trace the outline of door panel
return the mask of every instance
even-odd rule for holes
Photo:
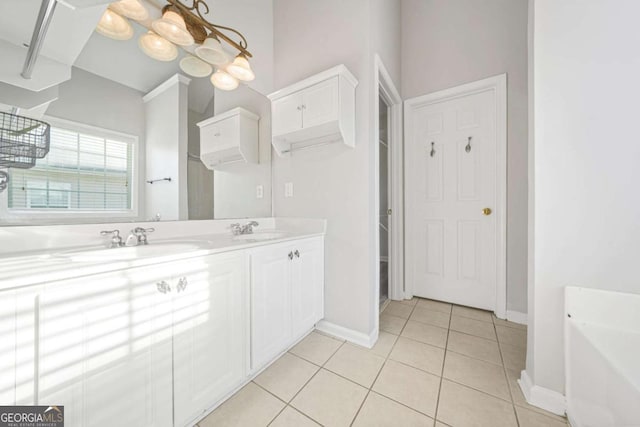
[[[244,378],[245,358],[244,325],[245,321],[244,302],[244,254],[235,254],[228,256],[216,255],[185,262],[181,265],[175,281],[174,309],[174,393],[176,425],[185,425],[201,416],[208,408],[241,382]],[[181,280],[186,287],[180,292],[177,283]]]
[[[273,125],[272,135],[281,135],[302,129],[303,125],[302,110],[303,101],[301,92],[298,92],[272,102],[273,113],[272,111]]]
[[[303,91],[303,127],[305,128],[337,120],[339,113],[339,77],[335,77],[317,84],[308,88]]]
[[[407,279],[413,288],[414,295],[488,309],[495,309],[496,283],[496,244],[497,234],[495,216],[484,216],[481,209],[488,207],[496,209],[497,148],[496,135],[495,94],[493,90],[486,91],[414,108],[408,120],[406,155],[407,230],[418,230],[414,233],[407,233]]]
[[[288,346],[292,338],[291,310],[291,279],[290,274],[292,261],[288,254],[293,250],[287,245],[277,245],[252,252],[251,261],[251,371],[257,370]]]
[[[323,317],[322,309],[324,278],[324,246],[321,239],[302,241],[296,244],[294,250],[295,257],[292,263],[292,278],[293,334],[295,340],[313,328],[316,322]]]

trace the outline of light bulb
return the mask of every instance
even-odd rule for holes
[[[219,40],[214,36],[208,36],[201,46],[196,47],[195,52],[197,56],[203,60],[219,67],[220,67],[228,63],[230,59],[223,49]]]
[[[180,62],[180,66],[183,71],[188,74],[194,77],[205,77],[212,73],[212,66],[206,62],[203,61],[191,55],[186,55]]]
[[[177,58],[178,54],[178,51],[175,45],[151,31],[150,31],[139,38],[139,46],[143,52],[152,58],[161,61],[171,61]]]
[[[152,27],[155,32],[161,36],[174,43],[183,46],[189,46],[194,44],[194,38],[187,29],[185,22],[182,16],[171,8],[170,8],[164,12],[162,18],[157,20],[152,23]]]
[[[119,0],[109,5],[109,8],[121,15],[126,17],[137,21],[141,21],[146,20],[149,16],[147,9],[137,0]]]
[[[219,69],[211,75],[211,82],[216,88],[227,91],[233,90],[237,88],[239,84],[238,80],[224,71]]]
[[[95,30],[100,34],[116,40],[128,40],[133,36],[134,32],[132,27],[128,21],[120,15],[109,9],[107,9],[103,14]]]
[[[251,68],[249,63],[245,55],[241,53],[242,54],[237,55],[233,62],[229,65],[228,65],[226,69],[228,73],[239,80],[244,81],[251,81],[255,79],[255,75]]]

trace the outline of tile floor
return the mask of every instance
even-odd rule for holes
[[[312,333],[207,417],[199,422],[199,427],[262,427],[349,426],[360,427],[377,426],[410,427],[414,426],[567,427],[567,420],[527,404],[516,381],[525,365],[526,341],[526,327],[498,319],[488,312],[424,299],[414,299],[410,301],[390,302],[380,317],[380,337],[374,348],[366,349],[316,332]]]

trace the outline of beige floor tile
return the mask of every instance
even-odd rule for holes
[[[502,365],[502,360],[499,348],[498,343],[494,341],[454,331],[450,331],[446,349],[478,359],[493,363],[498,365]]]
[[[288,405],[268,427],[311,427],[320,426],[320,425],[298,411]]]
[[[316,332],[313,332],[290,350],[290,352],[311,362],[317,365],[323,365],[335,352],[342,344],[343,342]]]
[[[384,363],[385,358],[372,353],[367,349],[356,346],[346,342],[329,360],[324,367],[329,370],[361,385],[367,388],[370,388]]]
[[[437,311],[445,313],[450,315],[452,308],[452,304],[447,303],[443,302],[426,299],[419,299],[415,307],[417,307],[433,311]]]
[[[385,364],[372,389],[374,391],[384,396],[394,400],[429,416],[434,417],[437,401],[440,378],[436,376],[396,362],[388,360]]]
[[[399,426],[406,427],[432,427],[433,423],[433,419],[389,399],[374,392],[370,392],[354,422],[352,427],[395,427]]]
[[[492,318],[495,325],[514,328],[516,329],[527,330],[527,326],[525,325],[520,324],[497,318],[495,315],[492,315]]]
[[[380,329],[393,334],[399,335],[403,328],[407,320],[399,317],[386,314],[382,313],[384,314],[380,315],[379,324]]]
[[[453,330],[488,339],[495,341],[497,340],[493,324],[464,317],[452,316],[450,329]]]
[[[397,342],[389,357],[389,358],[428,372],[440,376],[442,371],[442,367],[444,358],[444,349],[402,337],[399,337]]]
[[[452,311],[452,315],[456,316],[465,317],[477,320],[488,322],[493,322],[492,317],[492,313],[488,311],[473,308],[469,307],[461,306],[454,305]]]
[[[414,298],[416,297],[413,298],[409,300],[401,300],[397,302],[401,302],[399,303],[407,305],[411,306],[415,306],[418,301],[418,298]]]
[[[462,355],[448,351],[445,358],[445,364],[443,373],[443,377],[508,401],[511,401],[510,393],[504,370],[501,366]]]
[[[498,340],[501,344],[505,344],[524,349],[526,349],[527,341],[527,332],[524,330],[522,330],[496,325],[496,329]]]
[[[409,320],[403,330],[401,336],[413,339],[425,343],[444,348],[446,347],[448,331],[447,329],[415,321]]]
[[[444,313],[440,311],[435,311],[431,309],[422,308],[417,305],[410,317],[410,320],[421,322],[444,328],[449,328],[449,320],[450,316],[448,313]]]
[[[511,369],[519,371],[525,369],[526,365],[526,349],[504,344],[499,345],[502,355],[505,368]]]
[[[549,412],[537,407],[528,404],[517,381],[520,377],[521,371],[506,369],[507,376],[513,400],[516,406],[520,406],[530,410],[541,414],[560,422],[566,422],[566,418],[557,415]]]
[[[439,421],[436,421],[435,426],[436,427],[449,427],[449,426]]]
[[[443,379],[438,408],[438,420],[450,425],[458,427],[517,427],[517,423],[513,405],[505,401],[473,389]]]
[[[265,426],[269,424],[284,407],[285,404],[269,393],[253,383],[249,383],[243,388],[213,412],[197,424],[201,427],[236,427],[257,426]]]
[[[383,312],[384,314],[391,315],[405,319],[408,319],[413,309],[413,306],[406,305],[401,303],[397,301],[390,301],[389,303]]]
[[[288,403],[294,396],[307,382],[317,371],[319,367],[294,355],[286,353],[253,380],[259,385]]]
[[[566,427],[567,425],[566,421],[562,421],[552,418],[546,416],[537,412],[532,411],[528,409],[517,406],[515,407],[520,427]]]
[[[373,348],[368,351],[378,355],[386,358],[389,354],[398,337],[399,336],[383,331],[379,331],[378,339],[376,343]]]
[[[321,369],[292,401],[291,406],[323,425],[340,427],[350,425],[367,394],[367,389],[328,371]]]

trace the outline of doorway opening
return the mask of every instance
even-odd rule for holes
[[[389,107],[383,98],[379,96],[379,141],[378,145],[379,165],[378,183],[379,189],[379,216],[378,220],[379,230],[379,245],[380,249],[379,264],[379,279],[380,283],[379,292],[379,306],[381,313],[389,302],[389,287],[390,283],[389,266],[389,261],[390,223],[389,218],[392,212],[390,205],[390,200],[389,196],[390,190],[389,182],[390,178],[389,173],[390,170],[389,163],[390,158],[389,153]]]

